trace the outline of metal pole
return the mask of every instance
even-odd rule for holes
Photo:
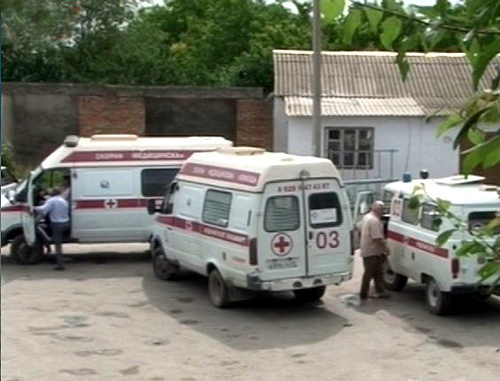
[[[313,127],[313,137],[314,152],[316,156],[321,157],[323,152],[322,147],[321,109],[321,94],[322,96],[321,82],[321,23],[320,0],[313,0],[313,74],[312,84],[313,86],[313,113],[312,117]]]

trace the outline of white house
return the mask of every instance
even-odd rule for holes
[[[323,129],[322,156],[329,157],[338,166],[345,180],[400,178],[404,172],[410,172],[415,178],[423,168],[427,169],[432,177],[448,176],[460,172],[460,152],[452,149],[455,131],[437,139],[437,129],[441,122],[452,112],[459,109],[472,93],[470,69],[465,56],[461,54],[428,54],[414,53],[408,54],[411,68],[407,81],[403,82],[395,62],[396,54],[387,52],[322,52],[322,112],[321,125]],[[300,155],[313,155],[312,100],[312,53],[307,51],[291,51],[275,50],[274,55],[275,83],[274,104],[274,149]],[[490,64],[485,81],[494,77],[494,67]]]

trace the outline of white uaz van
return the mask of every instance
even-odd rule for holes
[[[408,278],[426,284],[426,302],[431,312],[441,315],[450,311],[454,294],[474,293],[481,298],[488,298],[490,286],[496,277],[481,283],[478,271],[484,264],[485,259],[476,256],[468,257],[457,257],[455,254],[463,241],[470,239],[469,233],[456,232],[441,248],[436,243],[436,238],[443,232],[453,228],[453,223],[443,217],[441,225],[437,224],[438,210],[436,205],[432,200],[442,199],[452,203],[449,211],[466,221],[470,230],[474,230],[486,225],[500,210],[500,199],[497,186],[487,186],[481,183],[484,178],[470,175],[467,179],[460,175],[441,179],[416,180],[408,182],[397,182],[386,185],[385,190],[393,195],[388,223],[387,236],[390,253],[384,275],[385,284],[388,289],[399,291],[405,287]],[[428,197],[418,210],[410,209],[410,200],[415,188],[423,184]]]
[[[220,149],[216,152],[195,154],[186,161],[166,195],[161,209],[156,214],[152,246],[154,271],[158,278],[166,280],[174,278],[179,269],[187,269],[209,277],[209,292],[212,303],[218,307],[225,307],[241,289],[257,291],[279,291],[292,290],[297,298],[304,300],[316,300],[322,297],[327,285],[340,283],[351,279],[353,268],[351,236],[352,221],[346,192],[338,173],[332,162],[326,159],[296,156],[280,153],[270,153],[258,148],[239,147]]]
[[[175,176],[184,161],[195,152],[215,150],[220,147],[232,146],[231,141],[218,137],[138,137],[134,135],[96,135],[89,138],[68,137],[61,146],[50,155],[30,175],[25,192],[17,192],[16,201],[22,203],[23,236],[12,242],[11,249],[11,256],[14,261],[21,264],[30,264],[38,262],[43,256],[43,249],[50,234],[44,234],[43,229],[39,229],[32,209],[43,202],[45,193],[49,189],[57,186],[63,188],[63,195],[70,203],[71,234],[67,241],[80,243],[143,242],[148,242],[151,234],[152,217],[148,215],[145,207],[149,199],[160,201],[166,187]]]

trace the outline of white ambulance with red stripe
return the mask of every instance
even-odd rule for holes
[[[326,159],[296,156],[282,153],[270,153],[258,148],[238,147],[220,149],[216,152],[195,154],[188,159],[181,169],[164,200],[162,207],[156,210],[152,247],[154,272],[159,278],[165,280],[173,279],[182,268],[208,276],[210,299],[215,306],[222,307],[241,296],[242,290],[261,291],[293,291],[298,299],[310,301],[321,299],[328,284],[339,284],[352,278],[353,266],[351,235],[352,221],[347,194],[338,172],[332,162]]]
[[[484,178],[477,176],[466,177],[459,175],[441,179],[431,179],[392,183],[385,186],[385,191],[393,195],[388,223],[387,236],[390,253],[389,260],[384,272],[385,287],[395,291],[401,291],[409,279],[426,284],[426,302],[430,311],[436,314],[446,314],[451,310],[454,294],[472,293],[483,299],[489,297],[493,279],[481,283],[478,271],[484,264],[485,259],[477,256],[467,257],[457,257],[455,254],[462,242],[470,239],[469,233],[455,232],[441,248],[436,243],[436,238],[443,232],[453,228],[453,222],[445,218],[440,218],[435,200],[441,199],[451,203],[449,211],[467,223],[470,230],[474,230],[486,225],[500,210],[500,195],[497,187],[482,184]],[[417,210],[410,207],[410,200],[416,187],[423,185],[426,193],[425,200]]]
[[[152,217],[148,215],[146,208],[147,199],[161,200],[165,188],[175,176],[184,161],[194,153],[214,150],[218,148],[232,146],[232,142],[220,137],[138,137],[134,135],[96,135],[89,138],[73,136],[66,138],[63,145],[46,158],[30,175],[26,191],[17,193],[16,202],[21,204],[23,229],[24,235],[11,245],[11,258],[21,264],[31,264],[43,259],[43,236],[36,225],[33,207],[43,202],[44,194],[47,190],[56,186],[64,188],[63,195],[70,203],[71,235],[69,242],[86,243],[136,242],[148,242],[151,234]]]

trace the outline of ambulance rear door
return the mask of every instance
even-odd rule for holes
[[[307,251],[304,215],[304,197],[300,190],[302,181],[292,181],[269,183],[265,186],[261,209],[262,221],[259,227],[257,241],[258,264],[262,281],[301,277],[306,275],[306,261]]]
[[[350,209],[341,193],[345,191],[336,179],[312,179],[303,181],[304,228],[307,238],[307,259],[306,274],[310,276],[350,271],[351,263],[351,226]]]

